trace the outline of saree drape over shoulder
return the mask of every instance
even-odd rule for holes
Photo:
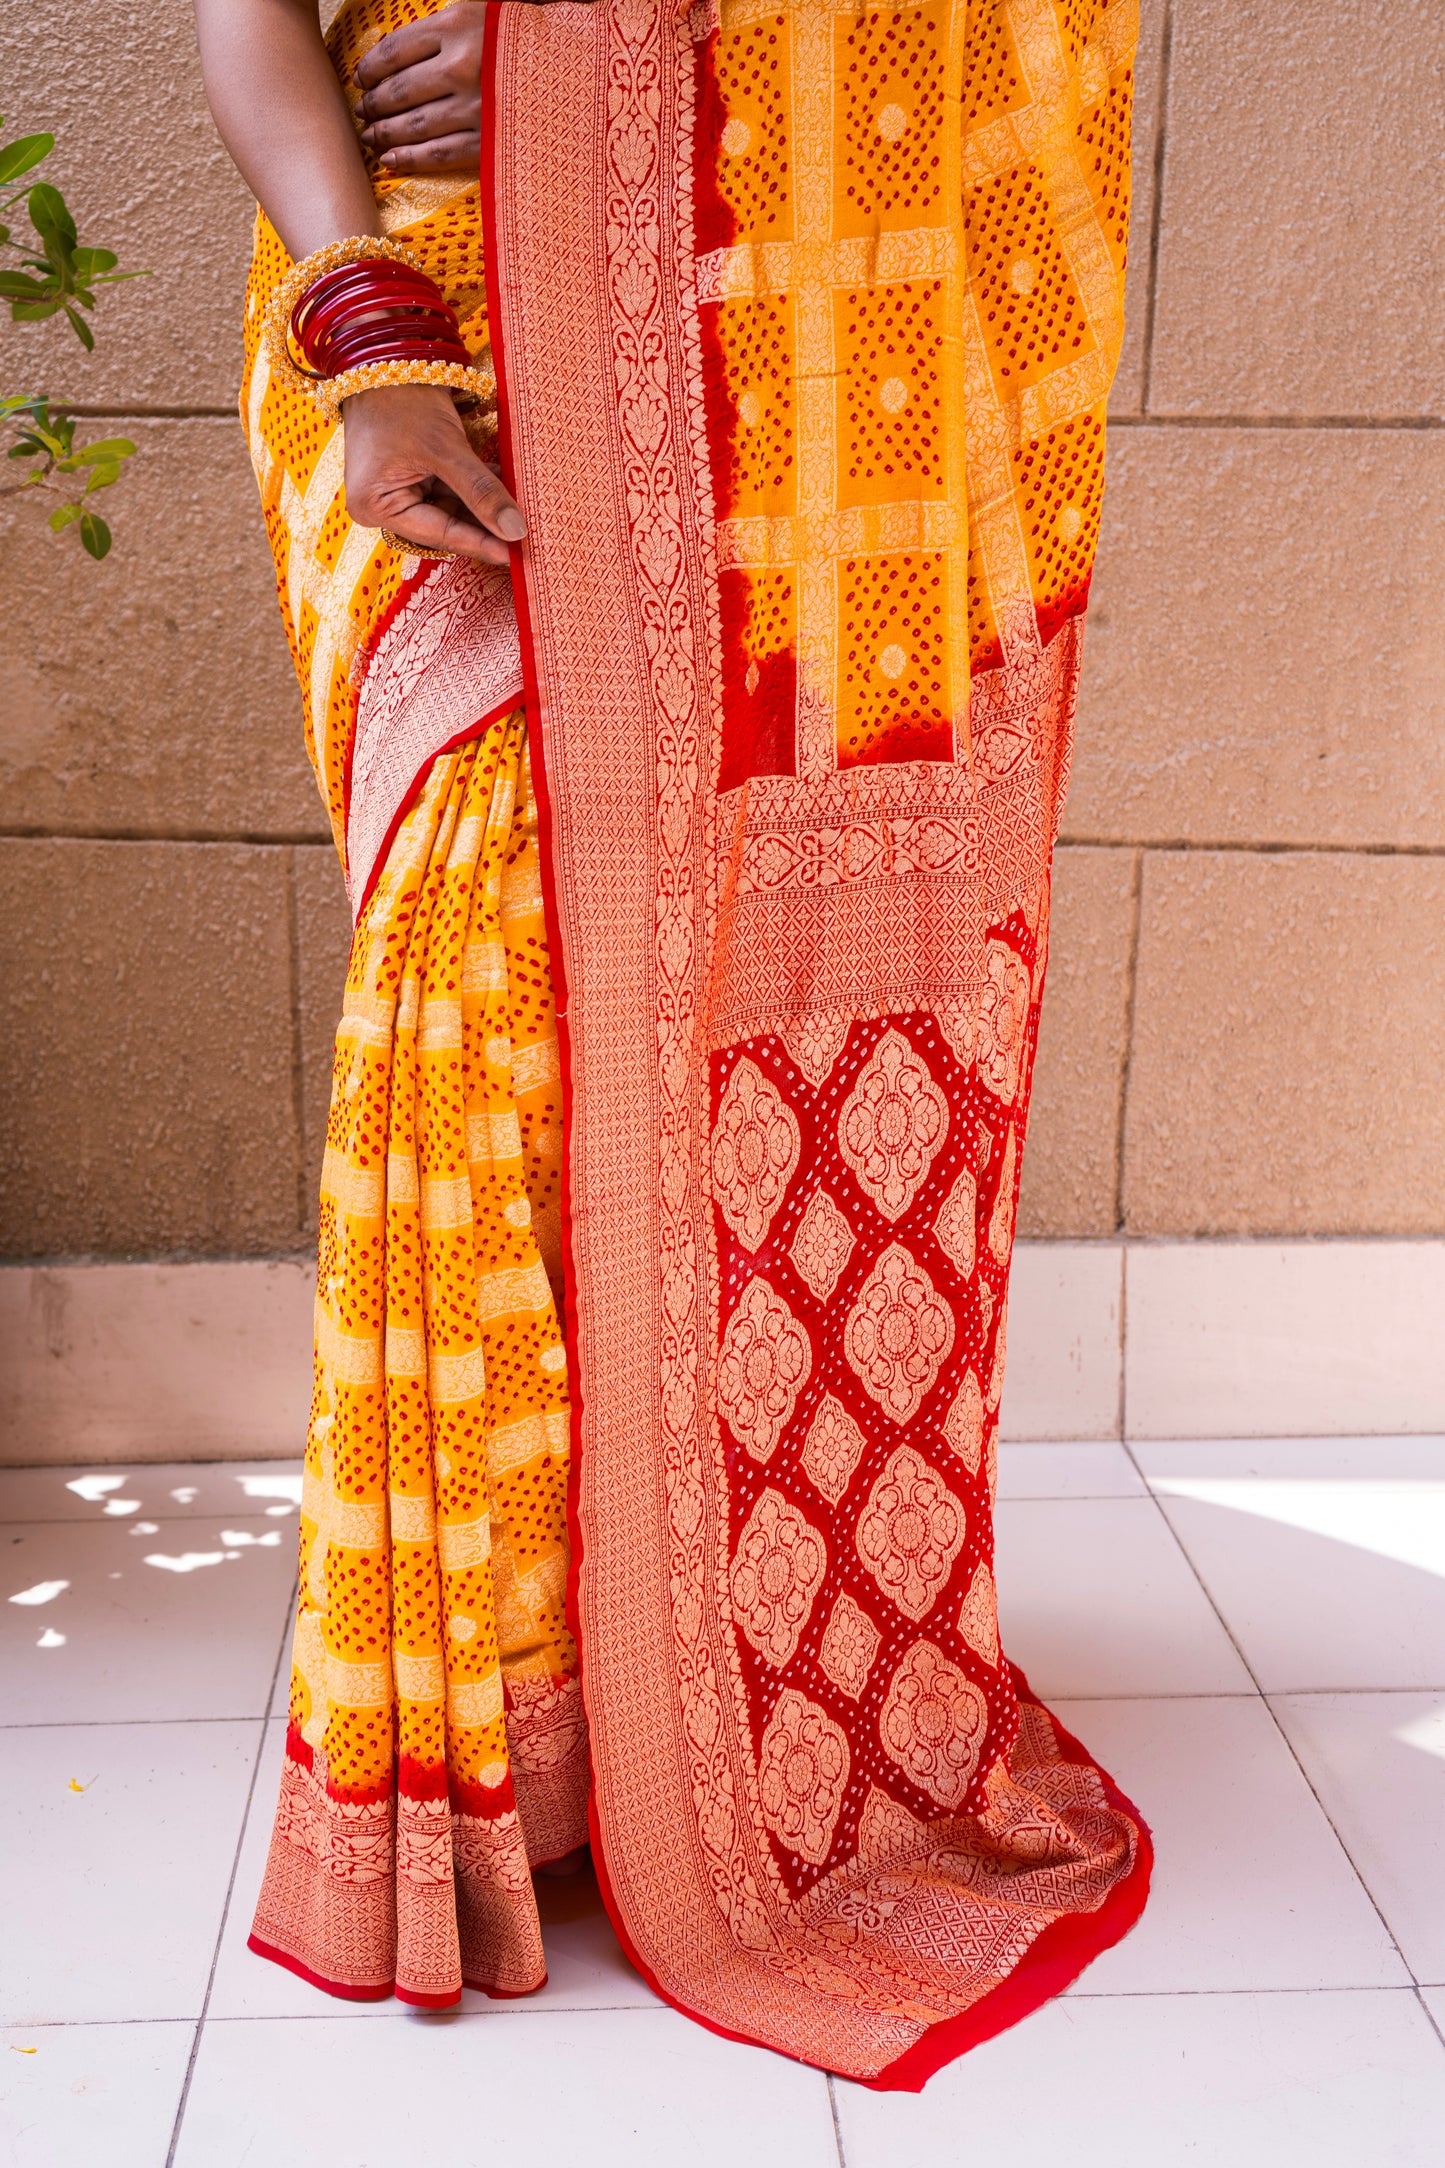
[[[1047,945],[1050,858],[1066,782],[1084,606],[1101,509],[1105,400],[1121,341],[1134,0],[914,0],[877,10],[857,0],[601,0],[489,10],[481,180],[376,181],[384,229],[415,247],[498,372],[500,459],[530,524],[508,572],[400,556],[345,516],[339,436],[267,376],[258,322],[287,258],[260,224],[243,397],[320,779],[357,916],[323,1173],[316,1349],[287,1770],[253,1945],[343,1995],[525,1993],[545,1976],[530,1870],[587,1839],[618,1936],[661,1995],[706,2025],[870,2083],[907,2088],[1061,1988],[1138,1917],[1151,1859],[1142,1820],[999,1649],[991,1532],[1010,1257]],[[375,37],[425,6],[358,0],[331,33],[343,77]]]

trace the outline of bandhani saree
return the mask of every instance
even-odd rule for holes
[[[712,2028],[879,2086],[906,2087],[1054,1994],[1138,1917],[1151,1857],[1140,1815],[1035,1697],[999,1647],[991,1534],[1010,1257],[1047,946],[1050,857],[1067,777],[1082,622],[1100,513],[1106,395],[1121,343],[1134,0],[906,0],[885,10],[827,0],[601,0],[489,10],[481,180],[376,181],[384,229],[413,245],[498,373],[500,459],[530,524],[508,573],[399,556],[345,516],[339,437],[268,378],[257,326],[286,257],[260,224],[243,398],[315,760],[357,915],[323,1172],[316,1343],[287,1769],[253,1944],[341,1994],[448,2003],[464,1984],[518,1994],[544,1978],[531,1870],[588,1838],[609,1914],[631,1959],[667,2000]],[[354,0],[331,33],[340,72],[417,4]]]

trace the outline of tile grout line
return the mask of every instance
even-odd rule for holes
[[[1148,275],[1139,398],[1141,418],[1149,416],[1158,297],[1158,282],[1169,96],[1172,68],[1173,22],[1173,0],[1165,0],[1160,49],[1160,72],[1152,167],[1152,191],[1148,245]]]
[[[197,2018],[164,2166],[173,2168],[211,1998],[254,1799],[257,1779],[265,1752],[273,1702],[281,1666],[289,1649],[300,1582],[294,1578],[274,1665],[267,1686],[255,1757],[215,1940],[201,2011]]]
[[[1121,1059],[1118,1078],[1115,1138],[1114,1235],[1121,1238],[1125,1231],[1125,1199],[1126,1159],[1133,1048],[1137,1006],[1137,986],[1142,919],[1144,852],[1143,847],[1135,849],[1130,888],[1130,915]],[[1126,1347],[1123,1303],[1127,1296],[1121,1255],[1121,1308],[1120,1331],[1121,1361],[1120,1405],[1120,1437],[1125,1436],[1124,1378]]]
[[[847,2168],[846,2155],[841,2128],[841,2123],[836,2090],[835,2075],[831,2072],[825,2072],[826,2086],[832,2121],[836,2154],[839,2168]]]
[[[1406,415],[1294,415],[1289,413],[1205,415],[1157,410],[1135,413],[1111,413],[1108,417],[1108,429],[1255,431],[1400,432],[1435,432],[1445,428],[1445,417],[1428,414]]]
[[[1420,1984],[1369,1884],[1261,1684],[1255,1670],[1160,1500],[1155,1496],[1155,1503],[1174,1543],[1252,1683],[1257,1696],[1331,1832],[1408,1977],[1418,1991]],[[1147,1485],[1148,1480],[1127,1439],[1123,1441],[1124,1449]]]
[[[1438,2020],[1426,1999],[1421,1984],[1417,1983],[1414,1991],[1416,2000],[1427,2022],[1445,2051],[1445,2026]]]

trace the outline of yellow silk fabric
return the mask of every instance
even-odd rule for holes
[[[796,773],[816,779],[841,767],[966,757],[970,673],[1028,662],[1085,603],[1102,505],[1106,397],[1122,344],[1136,0],[908,0],[873,10],[815,0],[718,0],[719,33],[710,54],[712,113],[700,190],[702,285],[716,301],[720,377],[735,430],[719,471],[719,565],[744,586],[740,634],[750,696],[776,655],[795,654],[800,690]]]
[[[345,854],[345,782],[357,708],[356,662],[401,586],[403,559],[372,530],[352,523],[344,502],[342,429],[324,420],[307,393],[272,377],[263,336],[267,304],[292,262],[268,220],[259,212],[246,306],[245,359],[240,401],[275,561],[282,616],[302,690],[306,743],[339,852]],[[390,174],[367,159],[383,231],[413,251],[456,309],[464,342],[475,360],[489,352],[479,181],[464,174],[410,180]],[[350,0],[332,26],[327,42],[343,88],[354,104],[353,71],[361,55],[391,30],[438,11],[418,0]]]
[[[301,1590],[290,1713],[341,1799],[385,1796],[394,1763],[494,1786],[509,1769],[502,1683],[561,1681],[576,1673],[575,1651],[565,1623],[568,1402],[566,1361],[547,1265],[555,1270],[562,1120],[557,1045],[547,964],[533,792],[520,713],[437,762],[403,825],[355,937],[336,1054],[321,1203],[315,1382],[303,1497]]]

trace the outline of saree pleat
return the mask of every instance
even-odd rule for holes
[[[585,1837],[585,1758],[579,1748],[575,1653],[565,1620],[568,1411],[566,1362],[544,1250],[554,1254],[561,1139],[556,1036],[545,967],[535,809],[520,715],[435,762],[356,931],[336,1054],[322,1187],[314,1390],[302,1507],[302,1568],[285,1791],[254,1933],[255,1943],[344,1994],[396,1992],[421,2004],[453,2001],[463,1981],[497,1993],[525,1993],[546,1976],[528,1864],[565,1854]]]

